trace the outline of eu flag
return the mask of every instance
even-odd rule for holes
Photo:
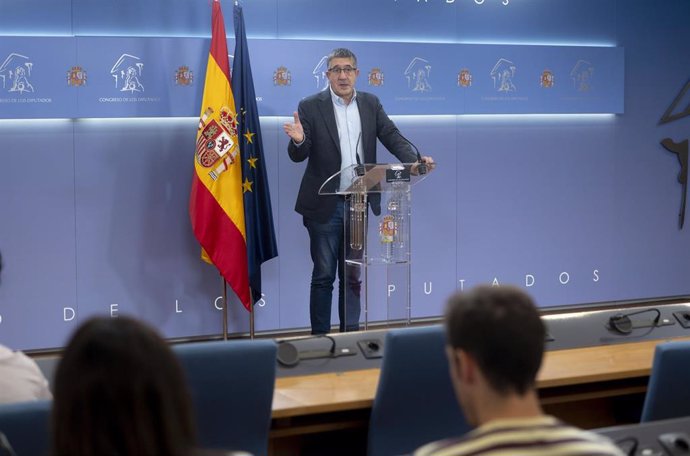
[[[232,72],[232,86],[238,121],[238,135],[242,165],[242,183],[244,203],[249,280],[254,303],[261,299],[261,263],[278,256],[272,213],[270,195],[265,165],[258,112],[250,63],[242,7],[235,3],[234,10],[235,50]]]

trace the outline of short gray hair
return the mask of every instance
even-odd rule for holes
[[[357,67],[357,59],[354,53],[348,49],[344,48],[335,48],[328,56],[327,64],[330,69],[330,64],[332,59],[337,58],[348,58],[352,59],[354,67]]]

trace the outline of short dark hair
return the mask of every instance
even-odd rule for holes
[[[332,60],[335,58],[351,58],[355,67],[357,67],[357,59],[354,53],[350,50],[346,48],[336,48],[328,55],[327,66],[330,68],[331,59]]]
[[[523,395],[535,385],[536,376],[541,364],[544,349],[545,327],[533,302],[528,294],[514,286],[505,286],[495,287],[483,285],[466,292],[457,293],[449,299],[445,316],[447,342],[451,347],[464,350],[473,357],[492,388],[500,394],[516,393]]]
[[[145,324],[128,317],[113,318],[97,317],[87,321],[77,329],[71,338],[56,371],[54,386],[54,397],[52,417],[53,455],[69,454],[73,456],[158,454],[176,456],[189,456],[195,447],[195,433],[191,404],[182,369],[177,359],[165,341],[151,328]]]

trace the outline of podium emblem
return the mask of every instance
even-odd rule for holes
[[[396,226],[394,218],[392,215],[383,216],[379,225],[379,230],[380,238],[382,243],[393,243],[396,233]]]

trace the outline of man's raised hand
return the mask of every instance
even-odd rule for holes
[[[297,112],[293,113],[294,122],[288,122],[284,123],[283,128],[285,132],[296,144],[301,144],[304,140],[304,131]]]

